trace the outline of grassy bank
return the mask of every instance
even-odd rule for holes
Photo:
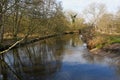
[[[98,48],[99,49],[109,45],[115,44],[116,43],[120,43],[120,37],[115,35],[111,35],[99,34],[100,35],[96,35],[95,37],[88,41],[88,45],[89,45],[91,49],[94,48]]]
[[[91,28],[93,27],[88,27],[90,28],[86,28],[82,30],[83,40],[85,42],[88,44],[88,47],[90,50],[95,49],[101,49],[105,47],[116,43],[120,44],[120,33],[119,35],[109,34],[105,34],[98,32],[100,33],[96,32],[95,31],[95,30]]]

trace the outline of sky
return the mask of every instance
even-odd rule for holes
[[[106,5],[107,9],[109,12],[113,12],[113,13],[117,11],[119,6],[120,9],[120,0],[59,0],[57,1],[62,1],[62,4],[64,11],[69,11],[70,10],[81,13],[90,3],[98,2],[96,3],[102,3]]]

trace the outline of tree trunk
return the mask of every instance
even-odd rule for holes
[[[0,44],[2,42],[3,38],[3,19],[2,8],[2,4],[0,4]]]
[[[14,25],[13,38],[16,42],[17,39],[18,31],[18,26],[19,26],[18,22],[19,18],[19,4],[18,6],[19,0],[15,0],[16,5],[15,6],[15,14],[14,12],[15,17],[14,21]]]
[[[0,43],[2,43],[3,39],[4,30],[4,26],[2,25],[1,24],[0,35]]]

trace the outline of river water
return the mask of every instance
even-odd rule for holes
[[[33,43],[12,50],[5,54],[1,56],[0,65],[0,80],[120,80],[120,66],[118,58],[110,58],[102,56],[94,55],[93,55],[90,53],[88,51],[85,44],[84,44],[80,38],[80,36],[76,34],[72,34],[74,35],[68,35],[51,38]]]

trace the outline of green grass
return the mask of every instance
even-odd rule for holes
[[[101,44],[97,44],[96,47],[97,48],[99,49],[103,47],[105,45]]]
[[[92,43],[93,44],[89,46],[91,46],[99,49],[111,44],[118,43],[120,43],[120,36],[110,35],[98,35],[91,41]]]
[[[118,36],[110,36],[109,39],[109,43],[111,44],[116,43],[120,43],[120,37]]]

